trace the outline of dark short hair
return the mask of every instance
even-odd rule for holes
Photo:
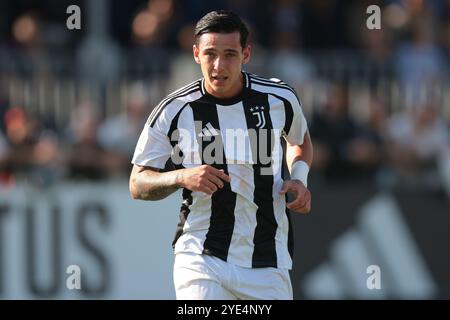
[[[199,38],[202,34],[209,33],[232,33],[238,31],[240,34],[240,43],[242,48],[246,47],[249,33],[247,26],[243,22],[238,15],[232,12],[224,10],[219,10],[215,11],[212,11],[208,13],[199,20],[195,26],[194,35],[197,42]]]

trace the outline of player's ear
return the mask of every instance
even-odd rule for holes
[[[243,49],[243,60],[242,64],[245,64],[249,62],[251,54],[251,47],[252,46],[248,45]]]
[[[200,51],[199,49],[196,43],[195,45],[194,43],[193,48],[193,53],[194,59],[199,65],[200,63],[199,53]]]

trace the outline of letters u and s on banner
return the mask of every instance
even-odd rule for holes
[[[110,184],[61,184],[44,191],[27,186],[19,186],[10,190],[1,189],[0,197],[0,299],[89,299],[94,298],[117,299],[175,299],[172,281],[172,271],[173,255],[171,244],[178,218],[180,196],[178,192],[161,202],[150,202],[131,200],[126,182]]]

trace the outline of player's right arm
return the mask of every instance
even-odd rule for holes
[[[172,141],[168,138],[173,136],[169,131],[173,126],[172,121],[177,114],[182,117],[181,111],[185,103],[182,101],[174,100],[171,104],[163,105],[159,105],[149,117],[138,140],[132,162],[134,166],[130,175],[129,186],[131,196],[135,199],[150,200],[159,200],[165,198],[174,192],[179,188],[184,188],[194,191],[203,192],[210,195],[218,189],[223,187],[225,181],[229,183],[230,179],[223,171],[207,165],[203,165],[166,172],[162,172],[168,159],[172,156]]]
[[[224,182],[230,182],[229,176],[224,173],[223,170],[219,170],[208,165],[204,165],[191,168],[182,169],[166,172],[160,172],[157,168],[134,165],[130,176],[130,180],[129,184],[131,196],[135,199],[148,200],[161,200],[173,193],[179,188],[185,188],[190,190],[203,192],[210,195],[224,186]]]

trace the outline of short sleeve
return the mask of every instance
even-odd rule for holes
[[[147,122],[138,140],[132,160],[133,165],[148,166],[163,169],[167,161],[171,155],[172,149],[168,136],[160,130],[158,126],[151,127],[149,123]]]
[[[285,133],[285,137],[288,142],[293,145],[302,145],[305,134],[307,130],[307,122],[304,116],[302,109],[301,103],[297,96],[295,96],[289,100],[292,108],[293,116],[292,122],[288,132]],[[288,119],[285,120],[288,121]]]

